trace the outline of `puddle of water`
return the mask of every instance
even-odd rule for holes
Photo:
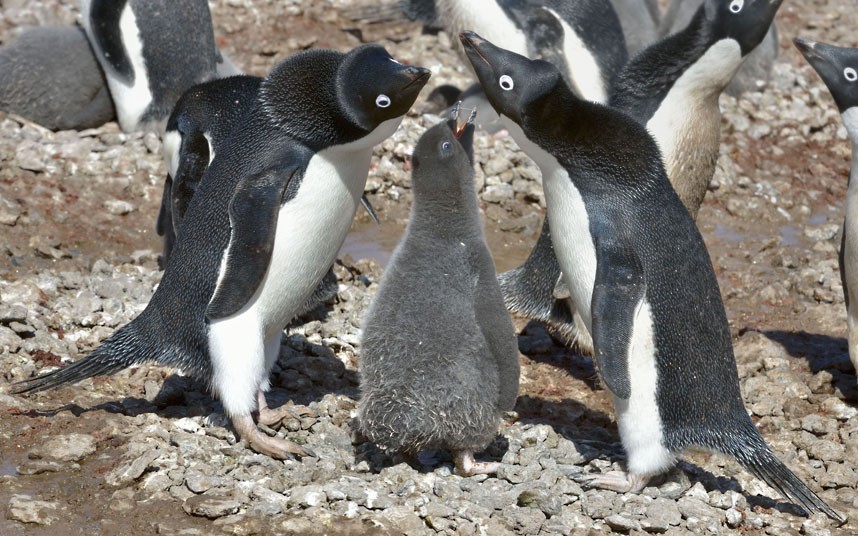
[[[6,459],[2,459],[0,462],[0,476],[9,476],[7,475],[15,476],[18,474],[16,468],[16,464],[10,460]]]
[[[800,235],[799,231],[795,227],[789,226],[783,226],[779,228],[779,233],[782,246],[796,246],[800,245]]]
[[[728,242],[737,243],[745,241],[745,236],[737,230],[724,224],[716,223],[713,233],[714,236],[719,239]]]

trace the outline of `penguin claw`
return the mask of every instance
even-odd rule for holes
[[[261,432],[258,428],[250,415],[243,415],[241,416],[232,417],[232,424],[241,439],[245,441],[250,448],[255,451],[269,456],[276,459],[292,459],[296,456],[307,457],[318,457],[311,449],[303,447],[291,441],[269,436]]]
[[[572,479],[588,488],[596,488],[610,490],[620,493],[637,493],[641,491],[649,480],[647,476],[628,473],[624,471],[610,471],[606,473],[580,473],[569,475]]]

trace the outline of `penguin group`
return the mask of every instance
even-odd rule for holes
[[[412,158],[413,203],[408,224],[364,319],[359,366],[361,395],[354,423],[361,436],[389,451],[415,455],[426,449],[451,450],[458,474],[492,473],[500,464],[474,459],[495,440],[505,412],[514,410],[521,367],[510,311],[544,323],[594,358],[602,382],[611,393],[627,470],[574,476],[582,485],[639,493],[651,479],[670,470],[686,449],[701,448],[728,455],[806,512],[846,521],[776,457],[749,417],[742,399],[727,317],[711,261],[695,221],[714,171],[719,149],[721,92],[763,85],[777,47],[773,21],[783,0],[674,0],[663,19],[656,1],[403,0],[403,14],[451,34],[476,83],[416,144]],[[336,292],[332,266],[360,203],[372,211],[363,195],[373,148],[394,133],[429,79],[430,70],[399,61],[380,45],[366,44],[349,51],[306,50],[281,61],[263,78],[242,75],[216,48],[207,2],[82,0],[83,28],[49,35],[86,50],[91,78],[75,89],[77,114],[51,117],[55,128],[91,126],[109,115],[105,103],[111,101],[122,129],[161,129],[167,173],[157,229],[164,237],[163,278],[146,309],[82,360],[15,385],[16,393],[40,391],[151,361],[174,367],[203,380],[220,401],[236,432],[252,449],[276,458],[314,455],[307,447],[261,432],[256,425],[280,422],[290,411],[268,408],[265,396],[286,323]],[[547,208],[543,231],[522,267],[498,276],[484,237],[474,185],[473,131],[489,117],[540,167]],[[855,148],[858,144],[858,51],[796,38],[795,44],[830,89]],[[839,261],[848,310],[849,355],[858,368],[858,188],[850,181]],[[0,67],[27,54],[17,49],[0,50]],[[9,107],[0,76],[0,105]],[[25,101],[20,113],[39,108]]]

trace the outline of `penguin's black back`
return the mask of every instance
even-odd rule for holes
[[[665,446],[678,451],[692,444],[715,447],[714,433],[728,433],[747,420],[738,385],[738,378],[727,319],[713,267],[701,235],[667,179],[656,143],[642,126],[623,113],[595,104],[574,99],[569,89],[557,87],[547,98],[540,115],[525,114],[524,122],[535,127],[524,129],[528,137],[552,154],[569,173],[586,206],[591,232],[596,239],[600,226],[612,226],[635,251],[642,265],[646,287],[646,298],[651,307],[656,350],[657,384],[656,398],[664,427]]]

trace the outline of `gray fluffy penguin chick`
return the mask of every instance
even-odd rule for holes
[[[737,97],[747,91],[758,91],[765,87],[769,80],[772,67],[778,55],[778,34],[776,26],[773,22],[764,40],[749,56],[728,86],[726,92],[732,96]],[[704,0],[672,0],[662,19],[659,31],[661,36],[668,36],[680,31],[687,26]],[[748,0],[724,0],[725,2],[744,3]]]
[[[424,133],[414,150],[412,179],[414,199],[406,234],[396,249],[365,319],[359,368],[362,394],[358,409],[358,428],[366,438],[386,449],[413,455],[424,449],[446,449],[454,452],[457,472],[464,475],[495,472],[500,464],[474,462],[473,453],[484,450],[497,435],[502,412],[513,409],[519,388],[518,350],[513,325],[504,305],[496,279],[494,262],[486,245],[479,216],[472,163],[473,125],[467,125],[459,138],[455,137],[456,123],[452,120],[435,126]]]
[[[839,266],[847,310],[848,340],[848,350],[851,362],[858,372],[858,48],[839,47],[823,43],[796,38],[794,42],[809,63],[817,72],[828,88],[839,110],[843,123],[852,142],[852,159],[846,199],[846,204],[839,257]]]
[[[97,127],[112,119],[115,113],[102,70],[95,58],[83,30],[75,26],[31,28],[21,35],[13,42],[0,50],[0,110],[17,114],[52,130],[81,129]]]
[[[215,78],[218,74],[219,63],[225,62],[216,47],[210,11],[207,0],[80,0],[81,21],[106,76],[109,89],[114,102],[120,127],[127,132],[139,129],[162,129],[175,104],[184,92],[195,84]],[[227,72],[233,70],[225,63]]]

